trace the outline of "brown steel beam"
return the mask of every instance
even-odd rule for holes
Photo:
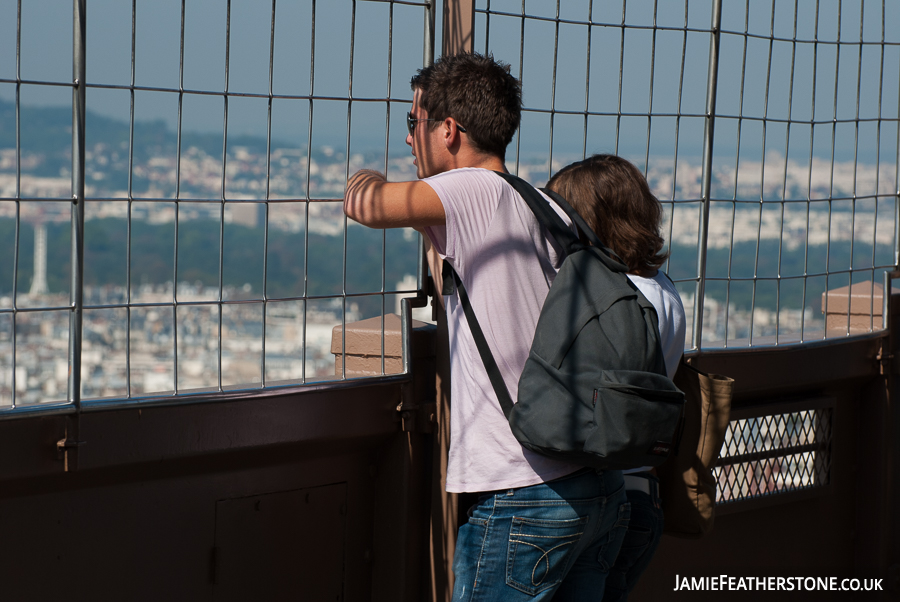
[[[475,7],[474,0],[448,0],[444,2],[443,19],[443,35],[442,54],[446,55],[464,52],[472,52],[474,48],[474,29]]]
[[[434,305],[437,325],[437,332],[435,346],[436,398],[432,456],[432,469],[433,479],[431,495],[430,558],[431,571],[428,595],[430,602],[449,602],[452,596],[453,576],[451,568],[455,547],[458,526],[459,496],[445,492],[446,474],[450,432],[450,373],[449,340],[446,317],[440,295],[441,286],[440,261],[428,244],[428,263],[432,273],[437,301]],[[442,55],[474,51],[475,0],[445,0],[443,8]]]

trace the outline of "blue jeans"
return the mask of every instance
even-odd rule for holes
[[[453,567],[455,575],[453,602],[506,602],[547,600],[564,601],[601,600],[607,574],[614,562],[628,525],[630,508],[626,501],[621,472],[585,469],[550,482],[481,496],[478,503],[470,509],[468,522],[460,527]]]
[[[664,527],[663,512],[660,502],[657,477],[642,472],[648,480],[650,494],[636,490],[626,490],[627,499],[631,506],[631,518],[622,545],[615,563],[608,576],[604,597],[604,602],[625,602],[641,575],[649,564],[658,546]]]

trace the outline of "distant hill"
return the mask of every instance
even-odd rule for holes
[[[879,244],[873,249],[872,243],[856,241],[852,246],[849,240],[832,241],[831,245],[817,244],[790,250],[783,246],[780,250],[776,239],[763,239],[757,248],[757,242],[736,242],[732,248],[708,248],[706,269],[706,293],[722,303],[726,300],[737,308],[746,310],[757,307],[773,310],[776,306],[798,309],[803,305],[804,274],[806,290],[806,307],[819,311],[821,294],[826,288],[826,269],[833,274],[827,280],[827,287],[832,289],[849,284],[847,272],[852,262],[854,268],[861,271],[854,277],[854,282],[872,278],[872,273],[864,268],[874,265],[892,265],[892,251],[890,246]],[[690,280],[697,277],[697,248],[693,246],[674,244],[666,271],[673,280]],[[875,275],[875,281],[881,283],[880,272]],[[754,288],[753,276],[760,278]]]
[[[344,238],[311,232],[307,244],[304,231],[296,233],[270,229],[268,236],[267,294],[271,297],[295,297],[303,295],[305,281],[310,296],[341,294]],[[402,230],[386,230],[382,245],[382,231],[365,228],[352,228],[347,235],[347,294],[382,291],[382,261],[386,272],[385,288],[391,290],[407,274],[414,274],[417,266],[416,237],[408,238]],[[85,285],[90,286],[122,286],[126,285],[127,225],[125,219],[103,218],[85,222]],[[131,280],[134,287],[144,284],[163,284],[173,280],[175,231],[174,223],[150,224],[142,220],[133,220],[131,236]],[[192,220],[180,225],[178,235],[178,281],[218,286],[220,225],[217,220]],[[226,223],[224,242],[223,285],[238,287],[250,284],[256,296],[262,290],[264,235],[263,229]],[[64,292],[70,289],[70,226],[66,223],[47,223],[47,281],[50,292]],[[15,219],[0,218],[0,255],[11,259],[0,263],[0,295],[8,295],[12,290],[13,256],[15,248]],[[19,230],[18,291],[28,292],[32,280],[34,233],[32,224],[23,221]],[[304,254],[308,246],[307,275],[304,279]],[[380,313],[380,299],[371,297],[368,304],[376,302]],[[367,298],[352,299],[363,304]]]
[[[798,309],[802,301],[802,282],[789,277],[823,272],[827,264],[830,271],[845,269],[850,265],[850,242],[833,242],[829,250],[825,245],[814,245],[803,251],[781,253],[780,268],[777,241],[763,241],[757,261],[756,243],[736,243],[730,257],[727,249],[710,249],[707,267],[707,292],[715,299],[725,302],[725,279],[734,277],[728,301],[740,310],[755,307],[775,308],[777,291],[772,280],[757,284],[754,304],[752,283],[746,280],[756,274],[762,278],[783,277],[779,305]],[[308,295],[341,295],[344,237],[310,232],[307,246],[304,231],[293,233],[270,228],[268,235],[267,295],[289,297],[303,295],[305,249],[309,249],[306,284]],[[407,274],[415,273],[417,260],[415,238],[408,239],[402,230],[384,230],[384,248],[381,231],[365,228],[350,228],[347,235],[347,290],[349,294],[381,291],[381,269],[387,269],[385,287],[390,289]],[[127,225],[124,219],[104,218],[85,222],[85,283],[89,286],[123,286],[126,281]],[[173,279],[175,224],[154,224],[135,219],[132,224],[132,285],[166,283]],[[179,226],[179,281],[217,286],[219,267],[219,224],[217,220],[192,220]],[[225,224],[223,285],[238,287],[250,284],[256,295],[262,288],[263,262],[263,230],[235,224]],[[51,292],[63,292],[69,289],[70,251],[70,226],[65,223],[47,223],[48,253],[47,278]],[[23,221],[19,232],[18,291],[28,292],[33,272],[33,225]],[[668,272],[674,280],[696,277],[696,248],[674,244]],[[0,218],[0,256],[13,257],[15,241],[15,220]],[[806,305],[818,310],[819,297],[825,285],[825,277],[811,277],[807,284]],[[12,261],[0,262],[0,296],[12,291]],[[857,268],[873,259],[872,245],[858,243],[852,248]],[[890,252],[879,245],[875,263],[888,264]],[[831,278],[829,287],[844,286],[843,274]],[[376,297],[352,299],[364,303],[378,302]]]
[[[72,113],[69,107],[38,107],[23,105],[19,108],[20,142],[22,151],[43,154],[45,159],[31,174],[38,176],[58,176],[61,169],[71,169],[71,143]],[[170,154],[177,143],[177,133],[169,129],[163,120],[136,121],[134,125],[134,161],[140,163],[154,156]],[[86,113],[86,145],[88,150],[99,143],[128,150],[130,125],[126,122],[110,118],[89,110]],[[16,148],[16,103],[0,99],[0,148]],[[222,155],[222,135],[182,131],[182,149],[197,147],[212,156]],[[266,137],[240,135],[229,138],[229,146],[246,146],[250,152],[264,154],[266,149]],[[301,148],[297,145],[280,140],[274,146],[281,148]]]

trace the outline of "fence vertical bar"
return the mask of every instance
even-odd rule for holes
[[[754,256],[753,283],[751,299],[751,307],[755,309],[760,273],[760,244],[762,232],[762,224],[766,206],[765,191],[765,176],[766,154],[769,113],[769,103],[771,87],[771,77],[772,55],[774,47],[775,29],[775,10],[773,6],[770,20],[768,46],[765,89],[763,99],[763,117],[761,121],[762,133],[760,156],[760,188],[758,206],[759,204],[759,218],[757,226],[756,246]],[[749,330],[749,345],[753,346],[755,313],[751,311]],[[778,305],[778,294],[776,291],[776,345],[777,343]],[[780,254],[781,250],[779,245],[779,252],[778,263],[780,264],[781,258]]]
[[[689,19],[689,7],[686,0],[685,5],[681,58],[678,85],[678,91],[676,104],[673,159],[672,164],[673,169],[671,198],[672,198],[668,237],[670,248],[674,230],[676,200],[678,181],[679,144],[683,101],[684,79]],[[669,259],[666,259],[666,269],[667,273],[669,269]],[[648,165],[649,163],[649,136],[648,138]],[[652,103],[650,109],[650,118],[652,118]],[[655,11],[654,19],[657,13]]]
[[[875,214],[872,241],[872,253],[871,258],[873,269],[877,264],[877,238],[881,201],[880,195],[881,187],[881,142],[883,107],[884,90],[883,85],[883,77],[879,81],[877,110],[878,114],[875,146],[876,150],[875,159],[876,171],[874,193],[874,208]],[[881,11],[881,32],[880,45],[879,72],[884,73],[885,55],[885,6],[882,2]],[[890,296],[886,290],[883,293],[883,298],[887,304]],[[882,314],[884,319],[887,315],[886,309]],[[888,330],[887,321],[883,329]],[[864,47],[861,44],[861,52]]]
[[[432,0],[425,5],[424,18],[424,33],[423,56],[423,65],[428,66],[432,65],[434,60],[435,24],[435,0]],[[391,10],[393,9],[393,5],[391,5]]]
[[[894,187],[894,243],[893,264],[895,270],[900,269],[900,99],[898,99],[896,127],[895,161],[894,174],[895,178]],[[900,460],[900,452],[896,455]],[[879,118],[883,114],[879,112]],[[900,419],[900,413],[898,413],[898,419]],[[900,447],[900,442],[897,446]]]
[[[393,48],[394,6],[392,1],[388,6],[388,53],[386,67],[387,71],[385,96],[388,100],[385,106],[386,113],[385,120],[384,158],[383,172],[387,177],[389,164],[391,109],[392,70]],[[381,316],[386,316],[386,251],[387,247],[386,236],[386,230],[381,231],[381,293],[380,297],[381,307]],[[381,373],[385,374],[385,364],[384,321],[382,317],[382,336],[380,353],[381,357]],[[428,34],[427,23],[426,24],[426,34],[425,46],[429,43],[427,38]],[[346,340],[342,338],[342,350]],[[426,13],[426,23],[428,18]]]
[[[219,252],[218,275],[218,335],[217,368],[218,379],[217,390],[222,392],[222,363],[224,292],[224,251],[226,192],[228,149],[229,90],[230,77],[231,9],[231,0],[228,0],[226,4],[225,74],[223,138],[222,159],[221,195],[219,219]]]
[[[526,24],[526,1],[522,0],[521,7],[521,15],[519,49],[519,79],[523,90],[525,83],[524,76],[524,51]],[[515,172],[518,176],[521,160],[521,142],[522,134],[521,117],[518,132],[516,136],[516,157]],[[486,39],[488,34],[486,28]],[[485,51],[487,54],[487,46]]]
[[[657,16],[658,18],[658,1],[654,0],[653,7],[653,15],[652,36],[650,57],[649,90],[647,124],[647,134],[644,158],[643,172],[646,178],[649,168],[649,161],[651,140],[652,124],[652,117],[654,102],[653,94],[654,92],[654,77],[656,65],[656,51],[658,27]],[[679,94],[681,89],[679,85]]]
[[[432,66],[435,58],[435,44],[436,0],[432,0],[425,6],[425,17],[426,21],[424,47],[423,66]],[[427,267],[428,263],[423,235],[419,233],[417,273],[417,289],[420,296],[427,288]],[[392,36],[393,21],[390,29]],[[382,302],[384,305],[384,295],[382,295]],[[384,274],[385,267],[383,264],[382,269]],[[390,98],[390,88],[387,94]],[[385,260],[384,253],[381,259]],[[388,82],[390,87],[390,76]],[[390,9],[393,11],[393,4]],[[390,74],[390,64],[388,68]],[[382,315],[385,313],[383,308]]]
[[[583,137],[582,159],[585,159],[587,154],[587,145],[590,105],[590,84],[591,62],[591,47],[592,27],[591,22],[592,20],[593,0],[589,0],[587,11],[588,11],[587,18],[587,40],[586,45],[585,92],[584,124]]]
[[[173,304],[172,308],[173,322],[173,386],[174,394],[178,395],[179,390],[178,331],[178,295],[179,267],[178,263],[179,251],[179,226],[181,218],[180,208],[181,186],[182,141],[184,87],[185,30],[186,0],[181,1],[179,52],[179,86],[177,106],[176,137],[175,190],[174,200],[175,208],[173,247]]]
[[[859,189],[858,177],[860,136],[859,132],[860,120],[860,107],[863,59],[865,34],[865,0],[862,0],[860,7],[860,36],[858,52],[856,102],[856,109],[854,123],[854,167],[852,201],[851,250],[851,286],[854,266],[853,257],[856,244],[856,218],[857,214]],[[875,264],[873,260],[872,267],[870,310],[870,330],[874,330],[874,315],[875,307],[874,303],[875,269]],[[877,186],[878,162],[876,157],[876,185],[875,189],[876,211],[876,222],[877,220]],[[878,226],[873,226],[873,230]]]
[[[81,349],[83,308],[84,224],[85,158],[85,82],[86,0],[73,0],[73,81],[72,148],[72,198],[71,239],[72,258],[71,269],[71,305],[69,343],[69,367],[68,400],[80,412],[81,404]]]
[[[353,81],[357,1],[353,0],[351,5],[350,42],[348,81],[347,113],[344,168],[344,183],[349,180],[352,133]],[[346,346],[347,322],[347,296],[348,228],[348,218],[345,212],[342,218],[342,251],[341,274],[341,317],[340,321],[341,331],[341,364],[340,379],[345,380],[347,376],[346,366],[347,350]],[[381,315],[381,347],[382,373],[384,373],[384,316]],[[381,280],[382,278],[381,290],[383,295],[385,287],[385,278],[384,273],[382,269]],[[384,240],[384,231],[381,236]]]
[[[747,50],[749,34],[750,10],[750,0],[746,0],[744,8],[744,29],[742,37],[741,78],[739,96],[739,108],[737,113],[736,136],[736,146],[734,156],[734,178],[731,201],[731,212],[729,238],[726,287],[724,306],[724,347],[728,348],[730,332],[729,326],[731,319],[730,311],[731,303],[731,293],[734,277],[732,268],[737,210],[738,192],[738,180],[741,169],[740,160],[742,148],[741,142],[744,117],[744,102],[746,83]]]
[[[618,85],[618,95],[616,113],[616,124],[614,153],[619,154],[619,143],[622,114],[622,102],[624,74],[624,63],[625,45],[627,4],[623,1],[622,10],[620,32],[619,62]]]
[[[266,349],[268,298],[267,290],[268,274],[269,220],[270,215],[271,173],[272,113],[274,89],[273,81],[274,75],[276,0],[272,0],[272,8],[270,24],[267,118],[265,174],[265,184],[263,238],[263,275],[261,335],[260,376],[261,389],[266,387]]]
[[[11,399],[11,408],[15,408],[17,404],[16,394],[17,390],[16,374],[17,362],[17,349],[16,345],[17,333],[17,313],[19,250],[21,239],[21,113],[20,109],[21,79],[21,23],[22,1],[18,0],[17,5],[16,48],[15,74],[16,78],[15,101],[15,160],[16,164],[15,183],[15,232],[12,285],[11,357],[11,372],[10,377]]]
[[[790,77],[788,91],[788,117],[785,134],[785,158],[782,176],[783,180],[781,194],[780,221],[780,230],[778,246],[778,262],[776,302],[776,345],[779,344],[779,339],[781,332],[780,320],[781,308],[781,288],[783,264],[783,250],[785,235],[785,227],[784,222],[787,193],[788,162],[791,148],[790,139],[791,127],[793,119],[793,101],[797,44],[798,14],[798,0],[795,0],[791,46]],[[800,330],[802,341],[803,319],[805,306],[801,305],[801,325]]]
[[[134,148],[135,81],[136,35],[136,0],[132,0],[131,15],[131,53],[130,57],[129,116],[128,165],[127,188],[126,248],[125,264],[126,268],[126,289],[125,293],[126,307],[126,339],[125,343],[126,357],[126,396],[129,400],[132,396],[131,375],[131,339],[132,283],[131,274],[132,258],[132,223],[134,199],[133,194]],[[176,175],[179,164],[176,160]]]
[[[549,116],[550,120],[547,167],[547,179],[549,180],[553,174],[552,166],[553,162],[554,132],[554,127],[556,111],[555,106],[557,78],[559,43],[559,27],[560,5],[559,0],[557,0],[556,7],[556,13],[554,23],[554,40],[551,79],[551,95]]]
[[[77,471],[81,407],[81,354],[83,307],[84,227],[85,155],[85,89],[86,0],[73,0],[73,89],[72,112],[72,184],[71,235],[71,280],[68,367],[68,402],[75,407],[75,414],[67,417],[65,437],[57,442],[57,448],[64,459],[64,471]]]
[[[815,149],[815,122],[818,61],[819,7],[817,2],[815,9],[812,64],[811,75],[810,116],[812,120],[810,131],[809,153],[808,160],[810,167],[808,174],[806,186],[806,218],[805,231],[809,232],[812,195],[813,172],[812,167]],[[807,235],[804,240],[803,291],[801,306],[805,309],[807,302],[807,297],[809,282],[809,238]],[[827,294],[823,302],[823,314],[827,314]],[[805,322],[803,322],[801,337],[805,336]],[[826,338],[826,329],[823,325],[822,338]]]
[[[699,229],[698,262],[698,278],[695,296],[692,339],[692,348],[699,350],[702,336],[702,323],[705,288],[706,259],[711,191],[711,180],[717,89],[718,64],[721,29],[721,16],[722,0],[716,0],[713,7],[708,74],[708,81],[703,150],[702,184],[701,189],[702,216]]]
[[[310,30],[310,76],[309,99],[309,112],[307,138],[307,155],[305,179],[305,192],[306,198],[304,220],[303,289],[303,318],[301,332],[302,357],[301,382],[306,384],[307,376],[307,323],[309,300],[309,228],[310,206],[312,199],[310,191],[312,154],[312,140],[314,109],[316,50],[316,14],[317,4],[316,0],[312,0],[311,5]]]

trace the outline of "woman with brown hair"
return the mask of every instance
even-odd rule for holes
[[[585,220],[607,247],[613,251],[628,268],[628,277],[657,310],[660,338],[669,378],[673,377],[683,352],[685,336],[685,312],[680,298],[671,280],[659,269],[668,257],[659,230],[662,218],[662,207],[639,170],[632,163],[616,155],[598,154],[565,167],[552,177],[547,187],[565,198]],[[663,529],[663,516],[658,493],[658,481],[651,467],[623,471],[627,498],[632,505],[629,526],[615,564],[610,569],[603,598],[604,602],[624,601],[649,563],[658,545]]]

